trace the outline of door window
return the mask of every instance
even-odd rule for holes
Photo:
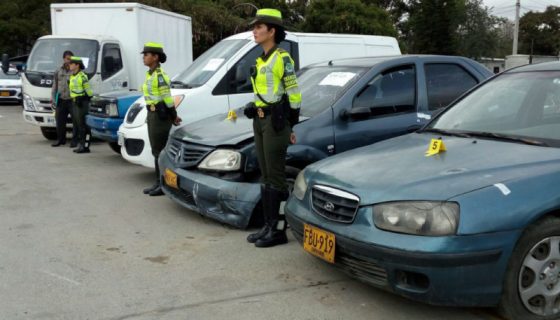
[[[425,69],[427,89],[428,105],[428,110],[436,110],[448,105],[462,94],[477,84],[477,80],[463,68],[457,64],[443,63],[436,64],[425,64]]]
[[[122,69],[123,67],[121,53],[119,45],[115,44],[106,44],[103,48],[102,58],[101,75],[102,81],[112,76]]]
[[[416,80],[415,67],[411,65],[409,65],[391,69],[379,74],[372,79],[364,89],[362,89],[354,99],[352,108],[369,108],[371,117],[381,116],[399,113],[414,112],[416,109],[415,105],[416,97]]]

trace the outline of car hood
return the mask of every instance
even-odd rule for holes
[[[344,190],[359,195],[361,205],[400,200],[446,200],[471,191],[511,180],[542,173],[546,170],[557,170],[560,162],[560,149],[535,146],[499,141],[444,136],[443,140],[447,151],[426,158],[425,154],[431,139],[440,137],[426,133],[413,133],[350,151],[321,161],[310,166],[307,176],[311,178],[310,184],[323,184]]]
[[[210,146],[229,145],[235,145],[243,141],[253,137],[252,120],[247,118],[243,115],[242,110],[236,110],[237,116],[236,120],[227,120],[227,113],[217,115],[206,118],[193,123],[187,124],[175,130],[172,135],[176,139]]]
[[[22,84],[22,83],[21,79],[0,79],[0,86],[21,86]]]

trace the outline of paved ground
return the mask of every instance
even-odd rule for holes
[[[21,115],[21,106],[0,106],[0,319],[339,319],[492,320],[499,319],[488,310],[433,307],[413,302],[359,283],[305,253],[291,236],[289,245],[268,249],[257,249],[245,242],[246,231],[235,230],[185,210],[165,197],[150,198],[141,193],[142,188],[152,183],[152,171],[127,163],[104,143],[93,144],[91,154],[76,155],[66,146],[53,149],[37,128],[23,122]]]

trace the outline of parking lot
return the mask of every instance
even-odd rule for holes
[[[491,310],[435,307],[417,303],[360,283],[304,252],[291,235],[289,244],[268,249],[256,249],[245,241],[247,231],[233,229],[188,211],[164,197],[147,197],[140,191],[153,182],[153,170],[127,163],[104,143],[94,143],[89,154],[74,154],[68,145],[53,149],[37,128],[23,122],[20,105],[3,105],[0,110],[0,319],[395,319],[438,320],[499,319]]]

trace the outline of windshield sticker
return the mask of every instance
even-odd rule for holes
[[[206,71],[216,71],[221,65],[224,61],[224,59],[222,58],[213,58],[215,59],[210,59],[203,69],[201,70]]]
[[[509,195],[511,192],[509,188],[505,185],[501,183],[498,183],[493,185],[498,188],[502,193],[505,196]]]
[[[319,85],[324,86],[338,86],[342,87],[346,85],[356,74],[357,73],[347,72],[333,72],[329,74],[319,83]]]

